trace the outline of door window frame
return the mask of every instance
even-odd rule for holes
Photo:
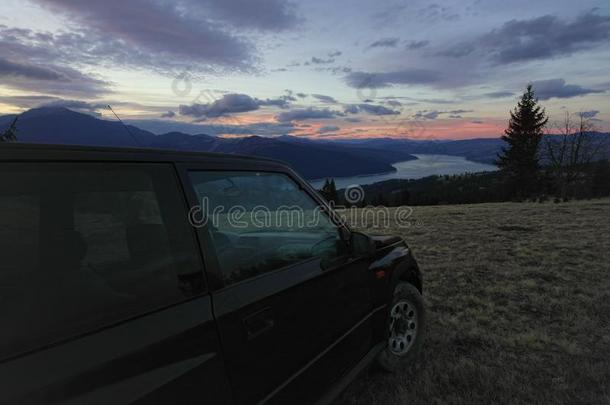
[[[191,163],[176,163],[178,174],[182,181],[189,206],[189,210],[201,203],[188,173],[201,171],[208,172],[258,172],[283,175],[296,184],[300,190],[306,193],[318,206],[323,208],[322,212],[328,217],[329,221],[337,227],[337,231],[343,228],[351,232],[347,224],[337,215],[330,215],[333,211],[327,202],[305,181],[301,179],[291,170],[278,166],[265,166],[258,162],[240,162],[238,166],[229,162],[216,162],[212,163],[195,162]],[[207,224],[200,227],[194,227],[200,244],[200,249],[203,255],[203,261],[207,264],[206,271],[208,275],[207,284],[210,291],[217,291],[264,277],[271,274],[285,271],[295,266],[299,266],[320,259],[315,257],[309,258],[248,278],[232,283],[227,283],[224,279],[216,253],[213,240]],[[352,262],[353,258],[349,257],[346,262],[332,268],[325,269],[324,272],[332,271],[337,267],[342,267]]]

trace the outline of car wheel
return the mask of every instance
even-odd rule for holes
[[[378,362],[382,369],[392,372],[396,370],[401,366],[412,362],[421,348],[423,343],[425,323],[425,309],[422,296],[418,290],[411,284],[404,282],[400,282],[395,288],[393,294],[393,298],[388,310],[388,320],[386,325],[387,341],[387,345],[379,355]]]

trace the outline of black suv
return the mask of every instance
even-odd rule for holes
[[[399,237],[371,237],[349,230],[333,213],[322,198],[290,169],[277,161],[229,155],[124,149],[2,144],[0,148],[0,403],[82,403],[86,404],[161,403],[230,403],[237,404],[330,402],[356,373],[373,360],[389,371],[410,360],[421,345],[424,319],[421,275],[407,245]]]

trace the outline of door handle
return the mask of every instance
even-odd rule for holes
[[[243,322],[247,337],[248,341],[255,338],[266,332],[274,327],[274,323],[273,312],[271,308],[267,307],[243,318]]]

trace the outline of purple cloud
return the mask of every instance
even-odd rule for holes
[[[164,58],[179,58],[184,62],[196,62],[233,68],[248,69],[253,61],[253,47],[243,39],[229,33],[218,25],[212,22],[194,18],[192,14],[182,12],[172,3],[137,0],[128,1],[118,0],[109,0],[105,2],[86,0],[76,2],[67,0],[49,0],[41,3],[52,10],[65,14],[79,23],[90,31],[92,36],[103,34],[96,42],[97,53],[103,54],[109,52],[105,45],[108,40],[119,40],[123,47],[134,49],[138,53],[153,53]]]
[[[533,81],[532,83],[536,96],[541,100],[547,100],[551,98],[568,98],[582,96],[589,94],[604,93],[605,90],[586,88],[579,85],[567,84],[564,79],[551,79],[549,80]]]
[[[347,75],[345,79],[346,83],[351,87],[358,88],[377,88],[390,87],[394,85],[432,84],[440,81],[440,74],[436,71],[424,69],[407,69],[400,71],[376,73],[360,72],[353,72]]]
[[[223,97],[210,103],[204,104],[196,103],[189,105],[179,105],[179,114],[186,116],[191,116],[197,118],[215,118],[227,115],[252,111],[257,110],[261,107],[266,106],[270,106],[282,108],[286,108],[290,105],[287,100],[288,95],[280,97],[276,99],[269,99],[261,100],[245,94],[238,94],[233,93],[223,95]]]
[[[326,103],[333,104],[337,103],[337,100],[334,98],[330,96],[319,94],[311,94],[311,96],[317,99],[322,102]]]
[[[305,109],[297,109],[280,113],[275,118],[280,122],[289,122],[297,120],[320,119],[327,119],[334,118],[342,113],[325,108],[323,109],[318,109],[310,107]]]
[[[399,41],[399,38],[393,37],[391,38],[383,38],[376,41],[370,44],[368,47],[369,48],[387,47],[392,48],[396,47]]]

